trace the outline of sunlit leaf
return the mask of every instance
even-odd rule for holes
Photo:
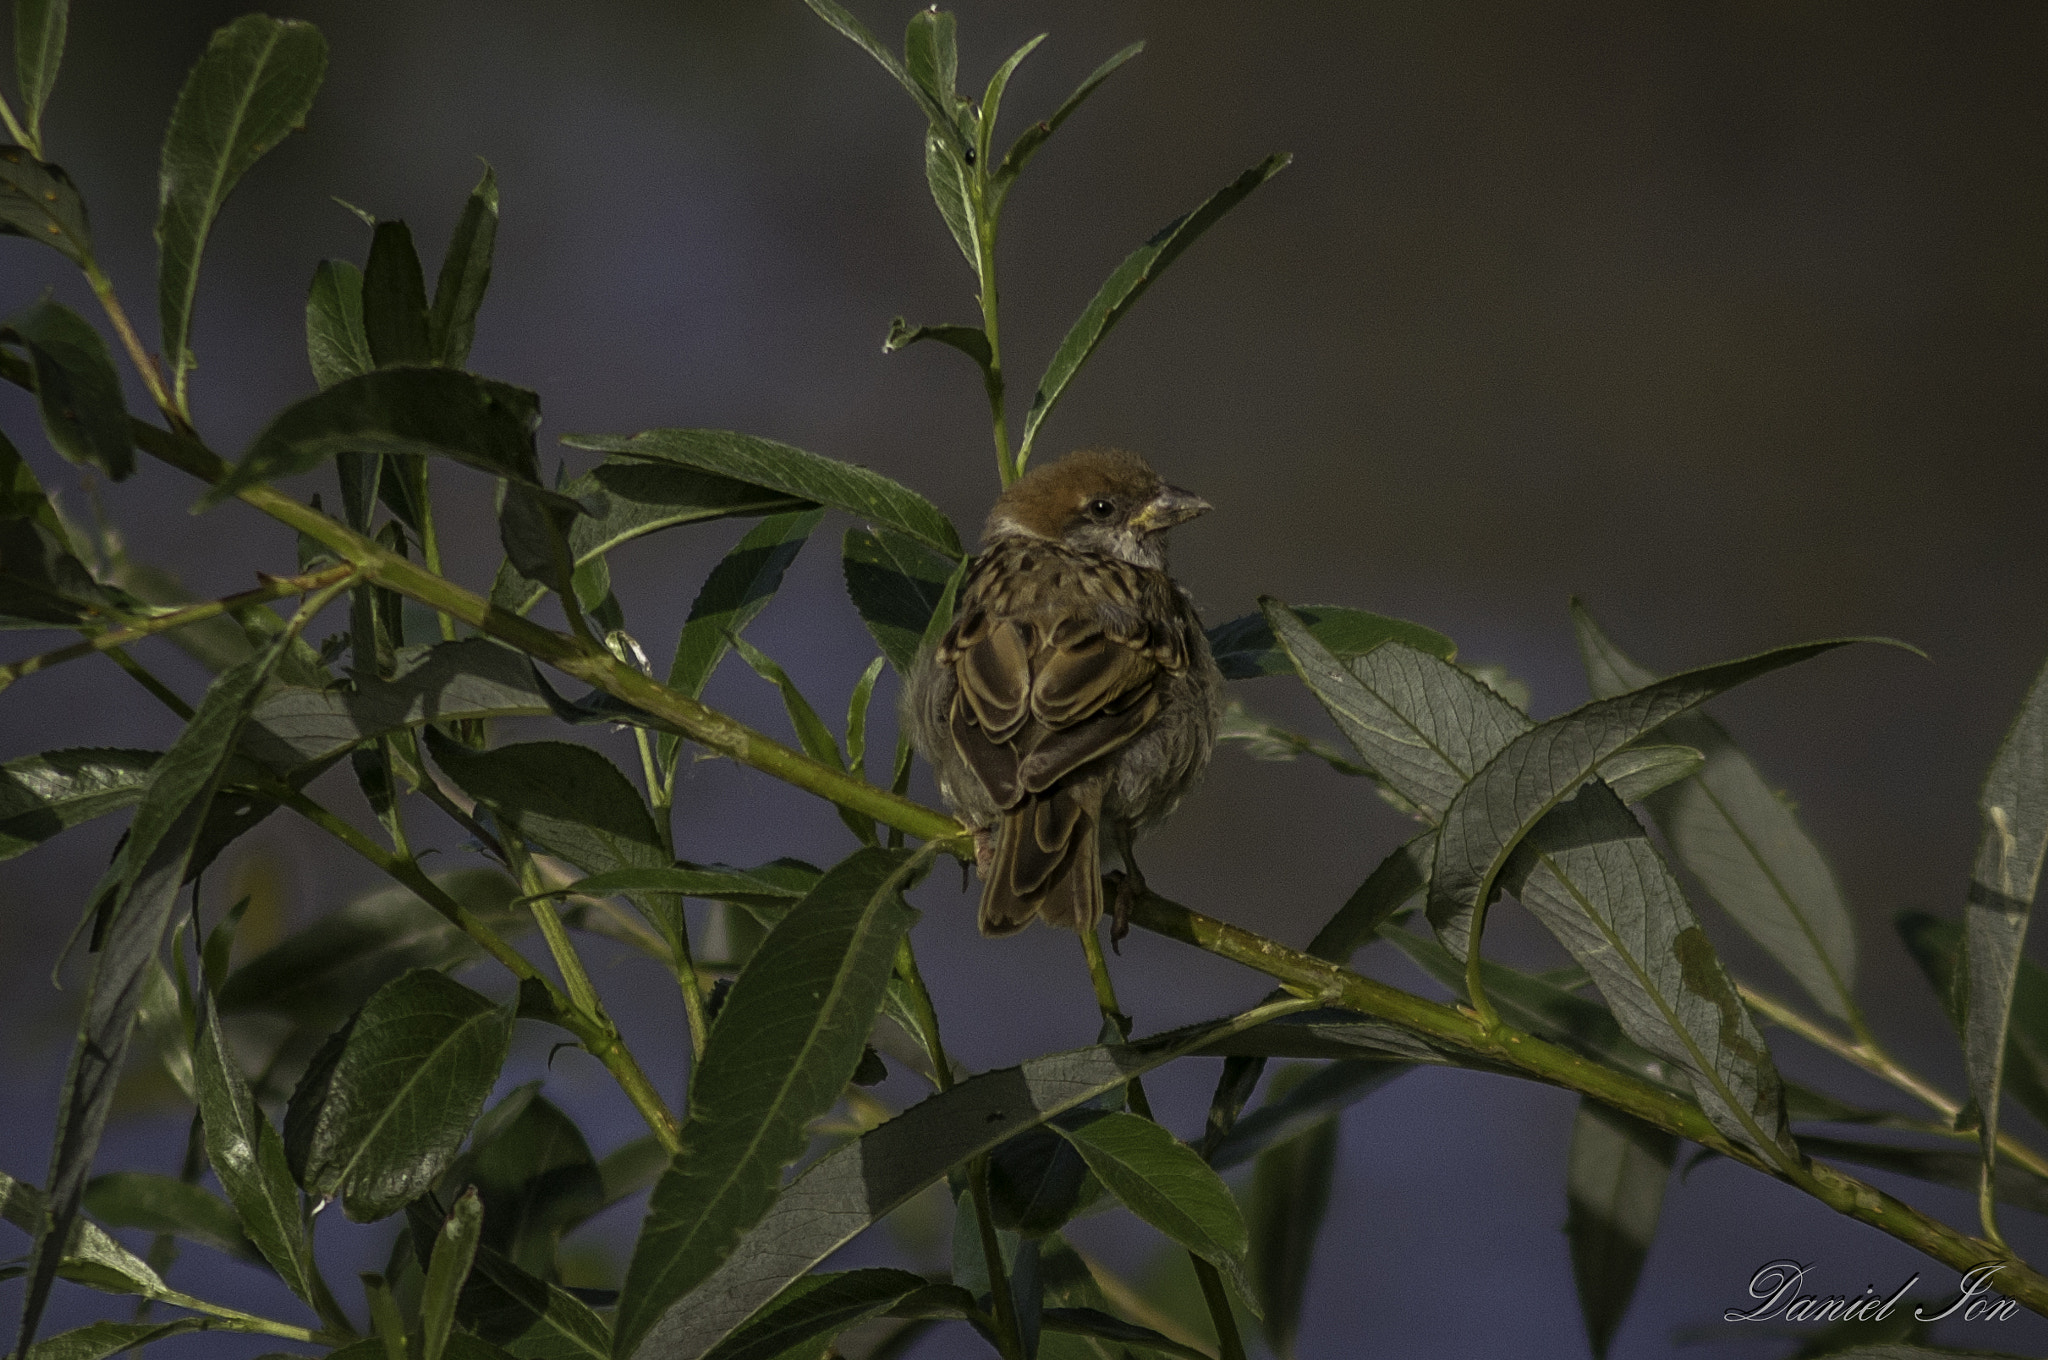
[[[69,828],[138,803],[160,753],[151,751],[79,748],[21,757],[0,765],[0,860],[17,856]]]
[[[1118,51],[1100,65],[1046,118],[1030,125],[1020,134],[991,176],[992,217],[998,214],[1010,188],[1028,162],[1051,136],[1092,94],[1119,67],[1142,52],[1145,44],[1137,41]],[[1042,36],[1012,56],[997,76],[1006,83],[1008,74]],[[984,116],[992,125],[1002,88],[993,83]]]

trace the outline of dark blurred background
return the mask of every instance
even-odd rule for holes
[[[1956,916],[1977,831],[1976,784],[2048,643],[2044,85],[2048,14],[2037,5],[966,4],[960,7],[963,87],[1039,30],[1053,35],[1010,87],[1009,135],[1131,39],[1149,47],[1050,143],[1012,197],[1000,257],[1016,411],[1065,326],[1124,252],[1272,149],[1297,160],[1180,260],[1098,353],[1046,430],[1042,448],[1125,443],[1219,509],[1178,536],[1177,572],[1214,622],[1249,611],[1257,595],[1345,603],[1424,621],[1529,683],[1539,717],[1585,698],[1564,605],[1577,592],[1645,663],[1672,670],[1820,635],[1891,634],[1930,655],[1855,648],[1768,678],[1716,707],[1830,852],[1863,929],[1859,994],[1897,1053],[1955,1091],[1961,1075],[1949,1029],[1890,926],[1904,908]],[[871,466],[922,490],[971,530],[996,489],[985,410],[973,369],[938,346],[881,354],[888,319],[973,320],[970,278],[924,191],[918,111],[878,67],[799,4],[349,2],[292,6],[332,41],[330,73],[308,126],[250,173],[213,232],[195,326],[197,417],[211,444],[233,456],[277,408],[309,392],[301,304],[319,258],[363,258],[368,231],[332,198],[411,222],[431,269],[483,156],[498,170],[505,214],[473,367],[541,391],[552,436],[684,424],[742,429]],[[1583,1355],[1562,1228],[1568,1094],[1466,1073],[1409,1075],[1353,1110],[1304,1330],[1303,1355]],[[1145,858],[1154,886],[1199,909],[1302,944],[1406,829],[1365,787],[1318,766],[1257,764],[1231,749]],[[1717,1320],[1767,1259],[1811,1261],[1821,1293],[1953,1284],[1926,1258],[1750,1172],[1712,1162],[1678,1183],[1615,1354],[1731,1356],[1780,1355],[1786,1344]],[[232,4],[78,4],[45,135],[88,198],[103,261],[153,344],[155,154],[181,75]],[[102,823],[2,865],[1,1169],[41,1182],[81,971],[52,992],[47,975],[119,828]],[[1097,1021],[1074,940],[1045,930],[984,942],[950,871],[923,887],[917,940],[955,1047],[979,1067],[1091,1041]],[[193,483],[148,461],[133,481],[98,491],[134,551],[210,598],[294,562],[290,534],[238,504],[192,519]],[[678,799],[680,853],[745,863],[786,852],[829,863],[848,847],[831,811],[748,771],[700,763]],[[111,664],[81,661],[6,694],[0,757],[79,744],[162,746],[175,724]],[[842,594],[831,520],[751,633],[832,714],[874,650]],[[253,888],[301,923],[373,886],[368,868],[281,815],[239,845],[211,878],[209,908]],[[1126,1006],[1148,1030],[1249,1003],[1264,981],[1173,943],[1134,936],[1118,969]],[[698,583],[741,526],[664,533],[614,557],[630,629],[663,659]],[[633,1043],[677,1096],[683,1022],[657,970],[599,942],[592,953]],[[454,573],[482,587],[498,559],[483,481],[438,471]],[[547,1077],[605,1152],[639,1130],[594,1063],[564,1054]],[[184,1119],[138,1100],[110,1131],[101,1165],[175,1172]],[[54,253],[0,241],[0,312],[55,293],[91,316],[91,297]],[[173,1281],[297,1317],[274,1282],[190,1248]],[[88,502],[12,389],[0,421],[74,513]],[[1075,1230],[1088,1249],[1141,1276],[1154,1240],[1126,1217],[1102,1216]],[[1774,1031],[1788,1073],[1873,1103],[1886,1091]],[[730,661],[709,698],[786,736],[772,689]],[[1214,1076],[1206,1062],[1155,1081],[1164,1114],[1190,1133]],[[1239,686],[1248,705],[1323,734],[1328,723],[1291,680]],[[1943,1332],[1951,1344],[2039,1351],[2048,1323],[2032,1318]],[[325,1229],[334,1277],[382,1264],[386,1232]],[[1525,915],[1503,911],[1488,948],[1532,965],[1558,958]],[[1707,906],[1701,909],[1736,972],[1780,993],[1792,988]],[[623,1209],[592,1225],[590,1252],[622,1259],[638,1219]],[[1974,1221],[1966,1197],[1878,1178],[1957,1224]],[[50,1328],[108,1314],[109,1301],[62,1285]],[[204,673],[160,643],[139,652],[190,696]],[[2005,1228],[2021,1253],[2048,1259],[2042,1222],[2009,1210]],[[228,1355],[273,1348],[210,1337],[163,1345],[164,1355]],[[911,8],[865,0],[858,11],[892,45]],[[1359,965],[1437,994],[1382,945]],[[506,1082],[541,1074],[545,1041],[526,1037]],[[918,1356],[971,1353],[961,1332],[935,1334]],[[881,1237],[848,1259],[917,1259]],[[318,791],[361,816],[346,774]]]

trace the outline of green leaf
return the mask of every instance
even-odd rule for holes
[[[261,1263],[264,1259],[245,1235],[234,1208],[199,1186],[168,1176],[145,1172],[119,1171],[96,1176],[86,1187],[83,1203],[86,1210],[110,1227],[138,1229],[181,1237],[246,1261]]]
[[[1825,857],[1752,761],[1714,718],[1702,712],[1680,714],[1657,729],[1657,738],[1699,749],[1707,763],[1692,779],[1648,797],[1647,807],[1674,853],[1729,916],[1776,960],[1826,1012],[1845,1021],[1854,1013],[1851,991],[1856,973],[1856,940],[1853,922]],[[1601,633],[1588,611],[1575,603],[1572,616],[1594,696],[1602,699],[1639,688],[1659,678],[1624,654]]]
[[[1143,51],[1144,43],[1136,42],[1120,50],[1095,69],[1056,109],[1052,115],[1031,125],[1018,137],[990,177],[991,219],[998,216],[1010,188],[1029,161],[1051,136],[1116,69]],[[1009,73],[1042,38],[1042,34],[1012,56],[997,76],[1006,86]],[[990,98],[983,108],[985,121],[992,129],[1002,88],[992,81]]]
[[[93,256],[85,203],[72,181],[60,166],[37,160],[21,147],[0,147],[0,233],[24,236],[49,244],[73,263],[84,267]]]
[[[104,1292],[159,1297],[165,1292],[165,1285],[155,1271],[91,1221],[74,1215],[59,1274]],[[45,1230],[48,1202],[42,1191],[0,1171],[0,1217],[33,1237]]]
[[[772,600],[789,568],[823,515],[822,508],[768,516],[751,529],[711,572],[699,590],[678,640],[667,682],[669,688],[698,699],[713,672],[733,641]],[[673,746],[673,737],[663,744]]]
[[[350,1219],[369,1222],[394,1212],[434,1184],[456,1153],[496,1079],[509,1043],[512,1011],[435,972],[414,970],[378,990],[353,1024],[316,1103],[309,1110],[303,1187],[317,1200],[339,1196]]]
[[[1436,833],[1433,829],[1420,832],[1382,861],[1310,943],[1308,951],[1312,956],[1340,964],[1347,964],[1352,955],[1378,934],[1381,927],[1400,909],[1426,892],[1435,851]]]
[[[285,651],[283,636],[256,656],[222,675],[211,685],[183,732],[154,766],[124,843],[89,900],[106,921],[64,1085],[51,1161],[48,1229],[38,1231],[17,1351],[31,1342],[70,1235],[132,1035],[144,973],[156,961],[178,892],[186,880],[211,806],[247,714]]]
[[[1149,1328],[1128,1322],[1097,1308],[1045,1308],[1041,1314],[1041,1324],[1047,1332],[1136,1345],[1148,1351],[1182,1360],[1210,1360],[1205,1351],[1173,1340]],[[1092,1347],[1080,1355],[1099,1355],[1102,1351]],[[1042,1348],[1040,1354],[1049,1355],[1050,1348]]]
[[[2008,1035],[2023,946],[2048,844],[2048,665],[2035,678],[1988,771],[1977,803],[1984,822],[1964,911],[1963,1046],[1972,1099],[1981,1115],[1980,1131],[1987,1178],[1994,1164]]]
[[[1291,155],[1277,154],[1266,158],[1188,213],[1168,224],[1130,255],[1110,275],[1062,341],[1041,380],[1024,423],[1018,461],[1021,469],[1040,426],[1057,404],[1074,375],[1160,273],[1211,226],[1291,161]],[[1114,58],[1097,76],[1106,76],[1119,59]],[[1069,103],[1075,103],[1093,85],[1085,85]]]
[[[1317,1237],[1327,1212],[1337,1158],[1338,1124],[1334,1114],[1325,1114],[1288,1139],[1274,1143],[1258,1154],[1248,1203],[1247,1224],[1250,1242],[1251,1271],[1262,1310],[1267,1343],[1282,1360],[1292,1360]],[[1315,1075],[1312,1069],[1293,1067],[1276,1074],[1270,1090],[1283,1099]]]
[[[70,309],[46,297],[9,321],[9,329],[28,348],[35,370],[38,408],[51,445],[71,463],[98,469],[117,482],[133,474],[135,463],[129,421],[110,354],[96,328]]]
[[[602,754],[591,747],[561,742],[517,743],[475,753],[429,727],[425,742],[435,761],[461,789],[486,807],[511,831],[589,874],[625,869],[661,869],[671,862],[649,809],[628,778]],[[672,945],[684,928],[678,903],[640,896],[641,910]]]
[[[1152,1121],[1131,1114],[1102,1113],[1089,1118],[1055,1122],[1052,1126],[1073,1145],[1105,1188],[1141,1218],[1196,1255],[1218,1267],[1248,1302],[1260,1299],[1245,1268],[1249,1233],[1229,1189],[1199,1155]]]
[[[148,1049],[153,1050],[165,1072],[188,1101],[196,1100],[197,1091],[190,1028],[179,994],[180,989],[160,958],[151,962],[142,979],[136,1022]]]
[[[69,828],[136,804],[161,753],[135,750],[76,748],[25,756],[0,765],[0,860],[15,857]]]
[[[669,1156],[651,1133],[623,1145],[600,1159],[598,1169],[603,1189],[603,1207],[608,1208],[654,1185],[669,1163]]]
[[[2022,957],[2014,984],[2002,1077],[2002,1088],[2038,1120],[2048,1121],[2048,971]],[[1897,918],[1898,931],[1961,1034],[1963,925],[1919,912],[1905,912]]]
[[[537,397],[531,392],[457,371],[434,367],[385,368],[344,380],[285,409],[257,437],[240,463],[199,501],[198,509],[208,508],[250,486],[316,469],[336,453],[449,458],[530,488],[540,489],[533,437],[540,418]]]
[[[916,12],[908,23],[905,40],[905,69],[910,78],[941,107],[948,107],[954,96],[957,77],[957,41],[955,16],[934,6]]]
[[[735,636],[732,641],[744,660],[757,674],[777,687],[802,748],[812,759],[843,771],[848,767],[837,740],[783,668],[743,638]],[[873,819],[835,804],[835,810],[854,835],[866,845],[875,845],[876,837]]]
[[[1260,601],[1274,634],[1303,679],[1377,778],[1435,822],[1476,772],[1532,724],[1528,718],[1483,683],[1439,657],[1398,642],[1388,642],[1358,656],[1342,660],[1318,639],[1299,615],[1276,600]]]
[[[927,185],[935,204],[953,239],[979,280],[982,274],[969,186],[973,172],[964,164],[950,143],[937,130],[927,134],[925,145],[925,165]],[[921,11],[912,19],[914,23],[930,11]]]
[[[851,1327],[884,1313],[930,1285],[924,1277],[896,1269],[862,1269],[838,1273],[803,1276],[769,1308],[707,1353],[703,1360],[778,1360],[804,1342],[828,1339]]]
[[[362,375],[374,367],[365,326],[363,274],[350,262],[325,259],[316,268],[306,304],[306,329],[309,363],[317,382],[323,390],[345,380]],[[366,504],[373,492],[356,497]]]
[[[977,143],[977,158],[984,165],[988,164],[994,131],[999,117],[1000,108],[1010,79],[1021,64],[1049,35],[1041,33],[1025,43],[1012,53],[993,74],[986,88],[981,105],[981,114]]]
[[[365,332],[376,367],[429,364],[436,360],[428,340],[427,301],[422,267],[407,224],[397,219],[377,222],[363,277],[362,305]]]
[[[433,723],[486,718],[547,716],[551,709],[531,665],[522,654],[481,637],[398,650],[391,675],[381,679],[357,674],[352,688],[277,686],[265,694],[252,714],[243,750],[278,773],[328,761],[370,740]]]
[[[959,566],[958,556],[940,553],[911,537],[889,529],[873,531],[857,526],[848,528],[843,543],[842,564],[848,593],[878,646],[898,673],[908,675],[932,616]]]
[[[1544,816],[1595,775],[1601,762],[1662,724],[1729,689],[1770,672],[1820,655],[1859,639],[1836,639],[1775,649],[1753,657],[1693,670],[1588,704],[1520,734],[1456,795],[1442,817],[1431,889],[1430,917],[1441,933],[1446,923],[1486,901],[1517,846]]]
[[[993,353],[984,330],[978,326],[950,324],[912,325],[900,316],[893,319],[883,345],[883,353],[894,353],[912,344],[927,340],[945,344],[966,354],[985,371],[994,365]],[[931,172],[928,158],[928,177]]]
[[[1234,1020],[1195,1026],[1129,1044],[1083,1048],[969,1078],[816,1160],[798,1177],[717,1271],[691,1291],[672,1301],[636,1349],[622,1346],[620,1357],[700,1356],[801,1276],[869,1226],[942,1178],[947,1170],[1046,1120],[1126,1085],[1131,1079],[1232,1033]]]
[[[192,361],[188,345],[199,270],[206,239],[220,207],[248,167],[304,122],[324,75],[328,44],[313,24],[250,13],[218,30],[186,79],[173,111],[163,147],[156,237],[159,248],[159,305],[164,355],[181,393]]]
[[[611,1331],[600,1316],[574,1296],[523,1271],[492,1248],[485,1246],[478,1248],[469,1282],[460,1301],[459,1318],[482,1337],[522,1360],[610,1360],[613,1353]],[[450,1342],[464,1339],[459,1332]]]
[[[1078,1151],[1049,1127],[1041,1126],[1023,1132],[993,1150],[988,1156],[988,1179],[993,1222],[1001,1231],[1041,1238],[1062,1228],[1072,1217],[1100,1197],[1101,1184],[1093,1180]],[[1125,1093],[1117,1092],[1099,1099],[1094,1107],[1104,1110],[1121,1109]]]
[[[1371,778],[1373,772],[1326,745],[1251,715],[1239,700],[1227,701],[1217,740],[1241,742],[1250,758],[1266,761],[1291,761],[1305,754],[1321,760],[1337,772],[1346,776]]]
[[[0,626],[33,628],[67,626],[82,623],[106,612],[112,600],[60,538],[32,518],[0,519]]]
[[[38,1342],[27,1350],[28,1360],[102,1360],[165,1338],[208,1328],[209,1320],[202,1317],[182,1317],[162,1323],[126,1323],[98,1321]]]
[[[1211,1166],[1220,1172],[1252,1160],[1271,1148],[1310,1133],[1325,1121],[1412,1068],[1410,1063],[1377,1059],[1347,1059],[1328,1064],[1269,1094],[1268,1102],[1233,1125],[1207,1158]],[[1253,1230],[1254,1258],[1256,1263],[1258,1232]]]
[[[1688,1092],[1689,1086],[1669,1062],[1631,1039],[1609,1007],[1541,979],[1482,959],[1482,983],[1503,1018],[1520,1029],[1573,1050],[1605,1066],[1616,1067],[1664,1089]],[[1381,935],[1457,996],[1465,1000],[1465,966],[1434,940],[1404,930],[1388,930]]]
[[[861,47],[890,73],[918,103],[932,127],[951,137],[959,151],[965,152],[965,144],[953,119],[953,111],[916,80],[888,48],[879,43],[861,22],[835,0],[805,0],[810,8],[833,27]]]
[[[684,467],[616,456],[560,488],[586,509],[569,528],[571,560],[581,566],[629,540],[676,526],[731,517],[751,517],[809,510],[813,504],[766,488]],[[540,598],[544,587],[519,575],[509,564],[502,568],[492,590],[492,604],[522,614]]]
[[[1846,639],[1776,649],[1747,659],[1691,671],[1591,703],[1523,732],[1499,752],[1455,797],[1442,817],[1431,891],[1431,919],[1438,927],[1486,900],[1520,841],[1550,811],[1596,774],[1600,762],[1669,720],[1736,685],[1846,644]]]
[[[808,1139],[804,1127],[838,1100],[857,1064],[892,970],[897,948],[915,915],[901,895],[930,861],[931,848],[918,853],[863,849],[836,867],[768,934],[726,998],[693,1079],[680,1150],[657,1186],[627,1276],[616,1320],[619,1355],[632,1355],[649,1332],[721,1264],[777,1200],[783,1170],[801,1154]]]
[[[514,1117],[491,1132],[479,1121],[470,1152],[452,1169],[450,1184],[470,1184],[482,1195],[483,1242],[525,1271],[544,1278],[554,1274],[558,1239],[566,1230],[605,1207],[605,1187],[599,1168],[575,1123],[554,1104],[535,1095],[524,1100]]]
[[[427,1271],[420,1304],[421,1360],[442,1360],[454,1325],[459,1294],[469,1274],[481,1236],[484,1208],[474,1187],[461,1195],[451,1210],[435,1244]]]
[[[457,369],[465,366],[473,342],[476,318],[490,281],[499,211],[499,197],[493,169],[487,163],[482,176],[468,198],[443,259],[428,320],[430,356],[437,362]]]
[[[1597,773],[1623,803],[1633,805],[1678,782],[1695,776],[1705,765],[1705,755],[1695,747],[1676,745],[1636,745],[1614,753],[1600,762]]]
[[[202,1117],[208,1158],[239,1217],[240,1229],[298,1297],[312,1305],[323,1294],[281,1138],[255,1100],[220,1027],[215,999],[203,996],[195,1055]]]
[[[68,0],[17,0],[15,7],[15,51],[18,82],[22,103],[21,121],[32,145],[41,145],[40,119],[59,72],[68,23]]]
[[[782,860],[751,870],[685,865],[615,870],[593,875],[551,891],[544,896],[588,895],[597,896],[644,893],[661,893],[736,904],[776,920],[815,888],[821,872],[797,861]]]
[[[1579,1102],[1568,1156],[1566,1229],[1581,1310],[1595,1360],[1604,1360],[1612,1337],[1626,1312],[1657,1227],[1676,1146],[1675,1136],[1582,1096]]]
[[[857,681],[850,697],[846,733],[846,752],[848,769],[866,780],[867,723],[875,685],[886,662],[886,657],[876,656]]]
[[[562,442],[574,447],[678,465],[764,487],[819,504],[845,510],[881,525],[899,530],[951,556],[962,555],[961,541],[951,522],[925,498],[876,472],[764,439],[718,430],[658,429],[630,436],[566,435]]]

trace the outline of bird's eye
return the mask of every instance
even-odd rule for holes
[[[1098,497],[1091,501],[1086,508],[1088,514],[1093,518],[1100,521],[1106,521],[1114,515],[1116,508],[1114,503],[1107,498]]]

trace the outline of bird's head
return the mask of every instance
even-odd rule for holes
[[[1168,485],[1135,454],[1118,449],[1084,449],[1033,470],[1012,484],[993,507],[983,535],[986,543],[1008,536],[1024,536],[1056,541],[1075,550],[1115,557],[1151,569],[1167,568],[1166,530],[1213,508],[1199,496]]]

